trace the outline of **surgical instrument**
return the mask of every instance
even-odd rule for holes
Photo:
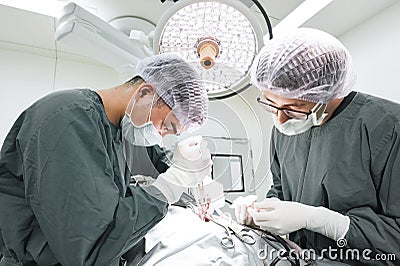
[[[227,225],[222,222],[214,217],[210,216],[211,215],[206,214],[206,218],[216,224],[224,228],[227,235],[221,238],[221,245],[225,248],[230,249],[235,247],[234,243],[230,229]]]
[[[232,237],[232,233],[241,241],[246,244],[251,245],[255,244],[256,242],[255,238],[250,234],[248,233],[249,231],[244,227],[234,222],[230,219],[223,218],[223,216],[213,216],[206,214],[206,218],[218,225],[219,225],[225,229],[227,235],[221,238],[221,243],[224,248],[234,248],[234,242]]]

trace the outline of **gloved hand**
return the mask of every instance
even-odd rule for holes
[[[179,143],[178,144],[173,157],[171,167],[164,173],[159,175],[157,179],[153,184],[156,187],[162,192],[167,199],[169,203],[173,203],[179,200],[182,193],[190,187],[197,186],[206,176],[211,174],[211,169],[212,163],[210,151],[207,147],[207,142],[203,140],[201,136],[193,136]]]
[[[248,225],[253,225],[254,223],[252,217],[248,212],[248,208],[252,208],[254,207],[254,203],[257,199],[257,195],[249,195],[244,197],[240,196],[234,200],[231,206],[231,208],[235,208],[235,212],[236,220],[240,223]]]
[[[193,136],[179,143],[178,143],[176,151],[172,160],[173,167],[178,169],[186,173],[185,178],[187,179],[186,186],[197,186],[206,176],[211,174],[211,169],[212,163],[210,151],[207,147],[207,143],[204,139],[203,141],[201,136]]]
[[[303,204],[296,202],[284,201],[274,198],[270,199],[266,199],[258,203],[254,203],[254,209],[250,209],[248,210],[256,225],[260,226],[263,230],[268,230],[274,233],[282,235],[296,231],[303,228],[322,234],[336,241],[337,240],[343,238],[346,234],[349,228],[350,221],[349,217],[323,207],[316,207]]]

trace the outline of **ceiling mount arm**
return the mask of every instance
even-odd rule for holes
[[[121,75],[131,75],[133,72],[137,63],[142,59],[150,55],[143,49],[141,45],[130,40],[127,35],[116,29],[109,24],[74,3],[70,3],[64,7],[63,14],[58,20],[57,28],[55,34],[55,40],[64,43],[70,47],[104,64],[112,67]]]
[[[264,18],[268,28],[269,35],[269,39],[271,39],[273,38],[272,25],[269,19],[268,15],[265,10],[261,4],[258,0],[253,0],[251,1],[255,4],[262,14]]]

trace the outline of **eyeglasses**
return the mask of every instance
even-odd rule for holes
[[[311,113],[312,115],[312,111],[311,110],[307,112],[278,107],[266,102],[266,100],[263,96],[264,100],[259,96],[257,99],[257,102],[263,106],[266,111],[272,113],[276,115],[278,114],[278,111],[282,111],[284,114],[290,118],[295,119],[302,120],[306,120]]]
[[[171,128],[170,129],[167,125],[167,123],[165,120],[162,125],[164,131],[169,133],[173,133],[175,135],[179,136],[181,133],[181,129],[178,129],[176,124],[174,122],[170,122],[170,124]]]
[[[165,118],[161,125],[162,129],[165,133],[172,134],[179,136],[182,132],[183,131],[183,127],[174,122],[173,112],[172,111],[161,97],[158,97],[158,98],[155,103],[156,104],[159,106],[163,105],[167,106],[170,110],[170,111]]]

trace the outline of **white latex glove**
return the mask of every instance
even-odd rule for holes
[[[182,193],[190,187],[197,186],[205,177],[211,173],[211,168],[212,164],[210,151],[207,147],[207,142],[203,140],[201,136],[193,136],[179,143],[178,144],[173,157],[171,167],[164,173],[159,175],[157,179],[153,184],[156,187],[162,192],[167,199],[169,203],[173,203],[179,200]]]
[[[210,151],[207,147],[207,143],[204,139],[203,141],[201,136],[193,136],[179,143],[172,160],[173,166],[186,173],[186,186],[196,186],[207,176],[211,175],[211,169],[212,163]]]
[[[253,220],[251,215],[249,215],[248,210],[249,207],[253,208],[254,206],[253,205],[256,200],[257,200],[257,196],[255,195],[249,195],[244,197],[240,196],[234,200],[231,206],[231,208],[235,208],[235,212],[236,220],[240,223],[248,225],[252,225],[253,224]]]
[[[274,198],[272,199],[266,199],[258,203],[254,203],[254,209],[250,209],[248,210],[256,225],[260,226],[262,229],[267,230],[280,235],[284,235],[298,230],[304,228],[324,235],[336,241],[337,240],[343,238],[346,234],[349,228],[350,221],[349,217],[323,207],[316,207],[303,204],[297,202],[283,201]]]

